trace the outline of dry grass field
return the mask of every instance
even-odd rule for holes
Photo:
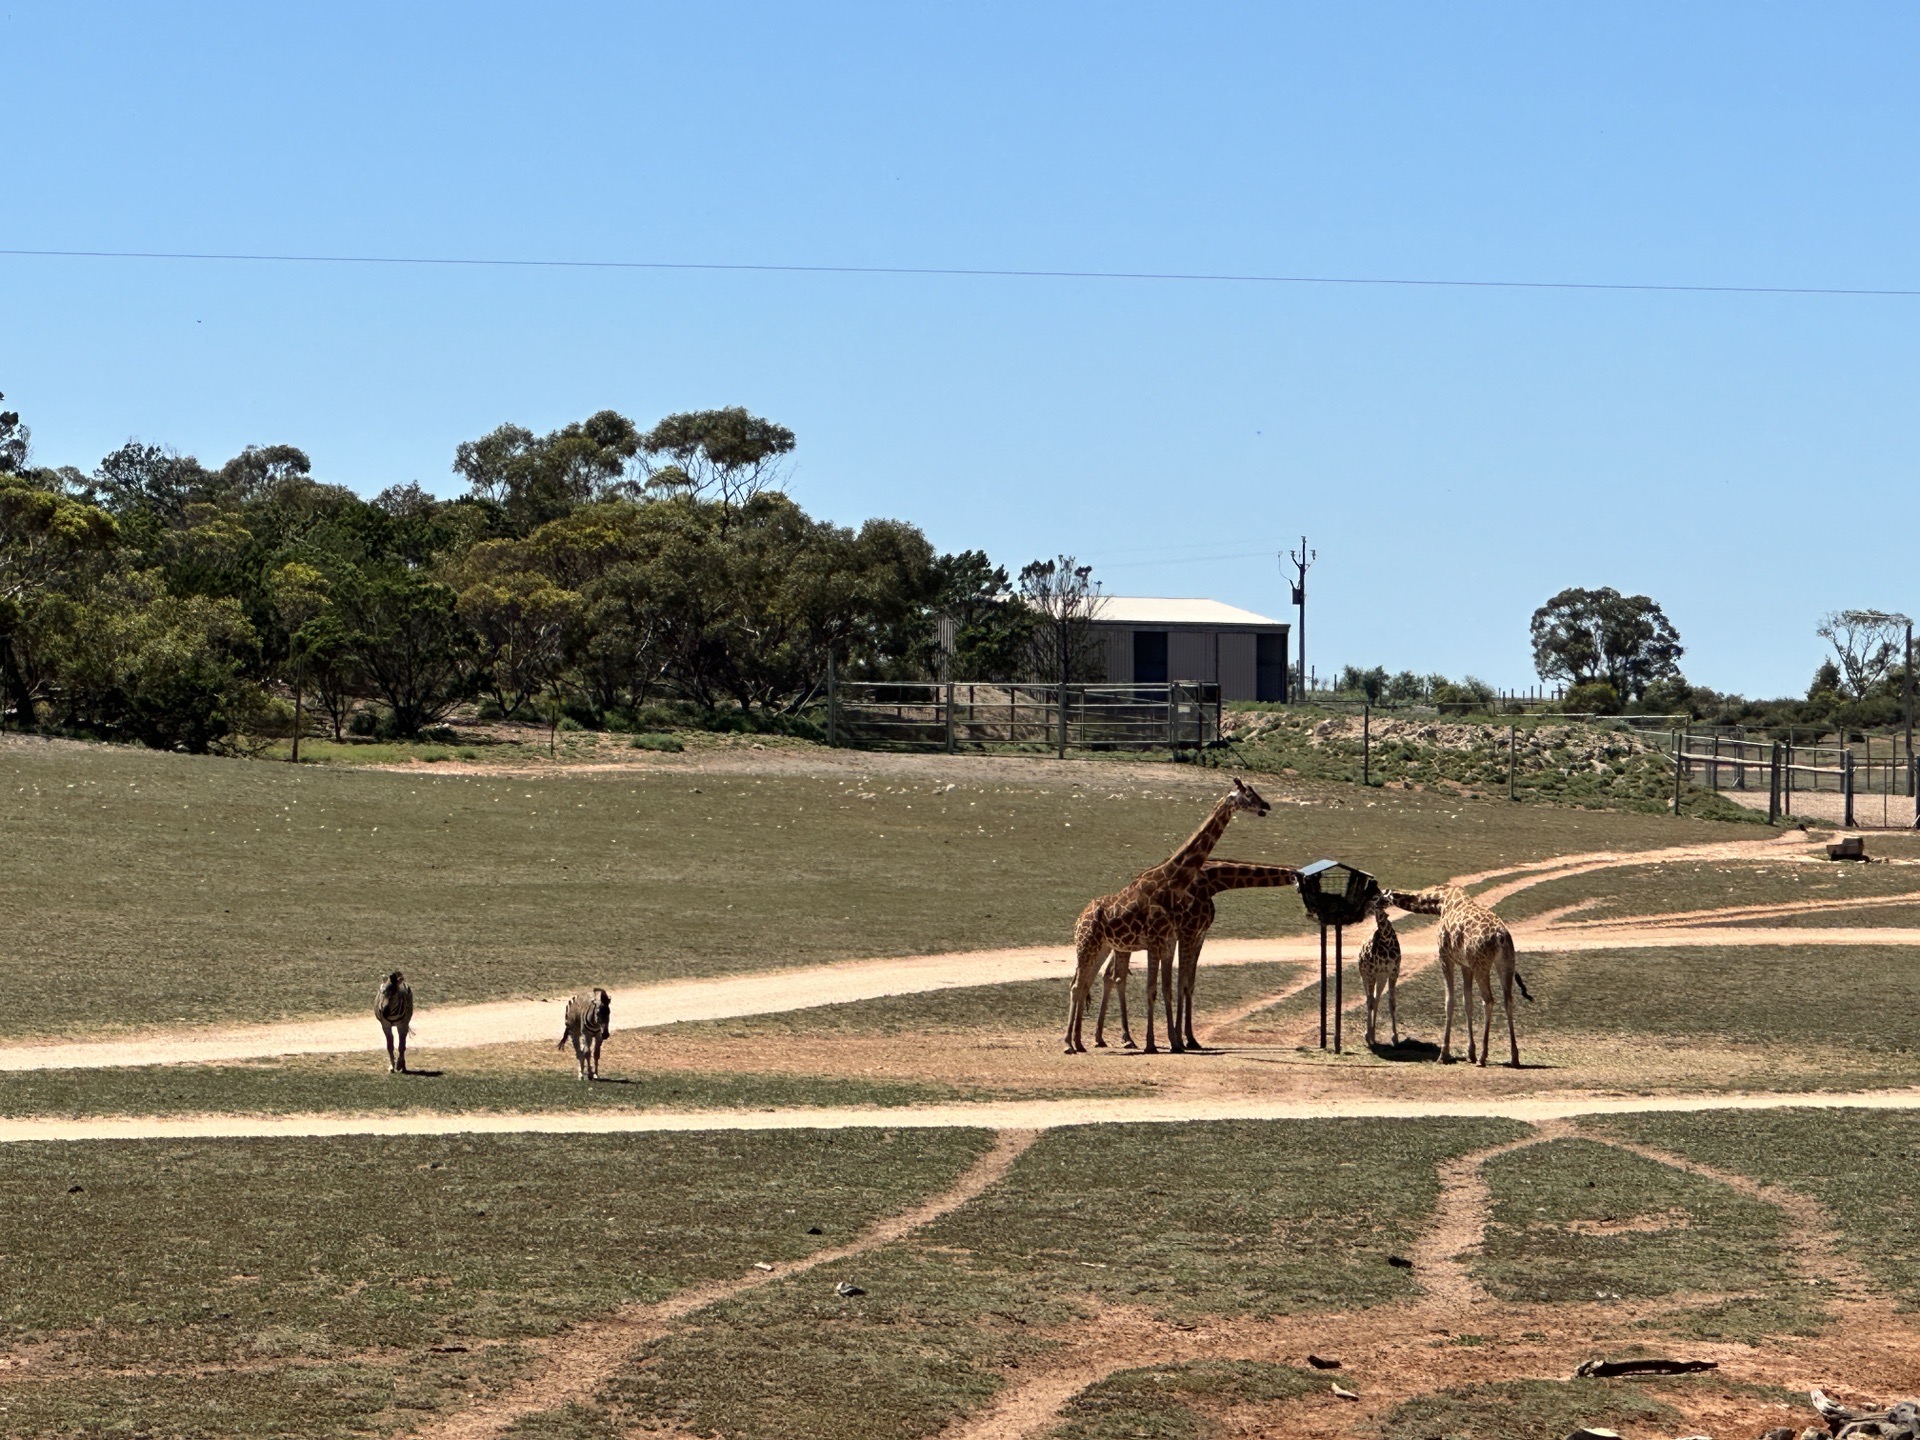
[[[1200,1055],[1106,1051],[1060,1054],[1072,916],[1185,838],[1224,782],[1220,771],[1150,764],[848,755],[789,744],[656,751],[576,743],[572,760],[285,766],[6,740],[0,742],[6,947],[0,976],[0,1433],[24,1435],[1000,1440],[1329,1436],[1522,1440],[1598,1423],[1640,1440],[1813,1424],[1806,1389],[1880,1401],[1920,1394],[1920,1096],[1906,1016],[1920,1000],[1920,853],[1906,836],[1873,836],[1878,865],[1829,865],[1813,836],[1742,825],[1262,777],[1274,814],[1232,826],[1220,853],[1292,862],[1335,854],[1405,886],[1468,879],[1510,919],[1533,1000],[1518,1007],[1524,1069],[1435,1064],[1443,1004],[1428,922],[1405,918],[1400,1046],[1366,1047],[1351,968],[1342,1056],[1318,1048],[1317,945],[1290,891],[1228,896],[1199,981]],[[619,993],[601,1085],[578,1084],[548,999],[587,982]],[[398,966],[422,996],[413,1076],[389,1076],[368,1009],[375,978]],[[1574,1379],[1582,1360],[1637,1355],[1714,1360],[1707,1374]],[[686,1006],[702,977],[731,977],[725,1005]],[[860,976],[870,956],[919,961]]]

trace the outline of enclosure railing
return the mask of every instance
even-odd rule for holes
[[[1095,750],[1193,750],[1219,740],[1222,702],[1218,684],[1191,682],[1115,684],[1079,683],[846,681],[835,678],[828,686],[826,726],[829,743],[865,748],[957,750],[1002,747]]]
[[[1674,729],[1665,747],[1675,763],[1674,809],[1678,814],[1688,782],[1711,790],[1766,791],[1770,823],[1794,815],[1795,795],[1825,792],[1840,796],[1841,824],[1852,828],[1868,813],[1861,803],[1878,797],[1878,824],[1905,828],[1920,822],[1920,770],[1901,736],[1863,738],[1844,745],[1801,744],[1794,739],[1751,738],[1736,727]]]

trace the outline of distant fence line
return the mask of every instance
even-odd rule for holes
[[[1081,683],[844,681],[830,676],[826,704],[825,728],[829,744],[864,747],[956,751],[1002,746],[1046,747],[1063,756],[1068,750],[1198,750],[1220,739],[1222,702],[1218,684],[1193,682],[1115,684]]]
[[[1904,737],[1897,735],[1840,745],[1800,744],[1796,740],[1752,739],[1727,727],[1674,729],[1662,747],[1675,764],[1674,813],[1681,811],[1685,783],[1694,783],[1710,790],[1767,791],[1769,823],[1793,817],[1796,794],[1827,792],[1840,796],[1841,824],[1850,828],[1861,824],[1858,800],[1880,796],[1881,825],[1910,829],[1920,822],[1920,767]],[[1914,803],[1894,807],[1894,798]]]

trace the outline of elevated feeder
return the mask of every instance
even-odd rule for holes
[[[1340,1053],[1344,988],[1343,927],[1363,920],[1382,889],[1373,875],[1333,859],[1324,859],[1300,868],[1297,888],[1306,911],[1319,923],[1321,940],[1320,971],[1320,1048],[1328,1049],[1327,934],[1330,927],[1334,936],[1333,969],[1334,992],[1332,1013],[1334,1053]]]

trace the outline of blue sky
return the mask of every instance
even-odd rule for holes
[[[1201,272],[1920,289],[1920,9],[1889,5],[775,6],[0,4],[0,247]],[[812,510],[849,523],[879,513],[917,521],[940,548],[981,547],[1009,566],[1063,549],[1083,557],[1116,593],[1207,594],[1277,615],[1286,603],[1275,554],[1307,533],[1316,549],[1310,658],[1530,682],[1527,617],[1561,586],[1611,584],[1659,598],[1682,631],[1692,679],[1753,694],[1801,690],[1821,655],[1817,616],[1841,605],[1916,610],[1907,520],[1920,444],[1920,299],[910,277],[0,258],[0,387],[33,427],[37,460],[86,466],[131,436],[218,461],[247,443],[299,443],[324,477],[368,492],[408,479],[453,494],[452,448],[508,419],[545,429],[611,405],[637,418],[738,402],[797,430],[793,491]]]

